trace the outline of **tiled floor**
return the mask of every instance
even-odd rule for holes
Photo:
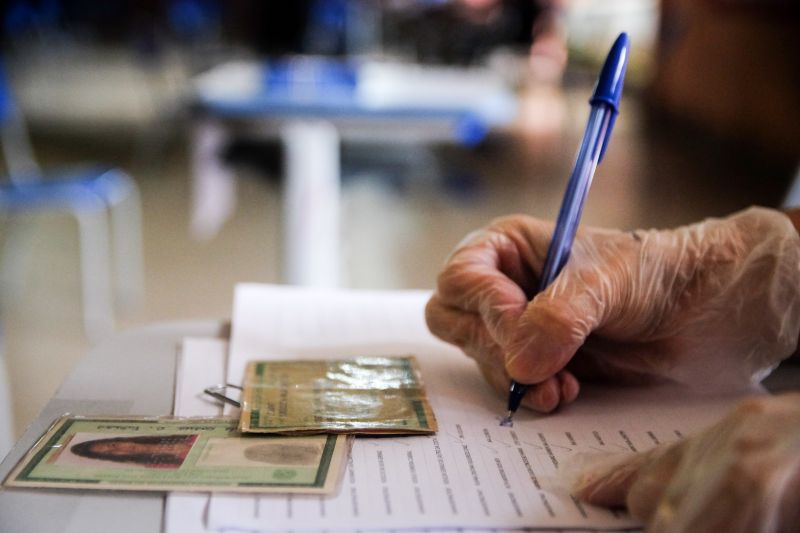
[[[566,94],[533,95],[523,109],[535,109],[550,122],[540,124],[534,111],[512,132],[494,137],[475,151],[443,146],[434,150],[436,169],[426,163],[409,166],[415,171],[401,179],[381,174],[379,160],[365,161],[357,147],[347,147],[344,160],[358,162],[359,172],[348,175],[343,184],[344,285],[351,287],[380,288],[430,288],[448,252],[467,233],[499,215],[516,212],[554,218],[585,120],[589,87],[579,87]],[[185,145],[180,139],[166,146],[162,155],[138,164],[130,142],[109,143],[91,134],[81,134],[82,143],[61,138],[37,138],[36,148],[46,166],[88,157],[109,160],[131,169],[143,191],[146,291],[143,308],[120,319],[121,329],[160,320],[230,317],[232,288],[238,281],[280,281],[280,184],[276,177],[253,171],[240,171],[237,212],[216,239],[203,244],[188,237],[189,177]],[[627,98],[609,153],[599,169],[584,214],[584,224],[623,228],[669,226],[690,222],[708,215],[721,215],[754,203],[778,205],[792,171],[688,132],[666,128],[647,118],[636,95]],[[81,329],[76,227],[64,216],[51,215],[23,221],[30,226],[24,283],[3,294],[2,339],[12,387],[15,431],[20,434],[88,346]],[[395,157],[419,158],[421,151],[398,149]]]

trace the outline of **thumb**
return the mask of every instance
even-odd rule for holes
[[[511,377],[521,383],[540,383],[563,369],[584,342],[587,336],[603,322],[607,303],[597,295],[598,289],[597,276],[592,276],[593,280],[587,280],[585,276],[565,269],[547,289],[536,296],[528,305],[516,323],[516,331],[506,351],[505,369]]]
[[[592,504],[604,506],[626,506],[632,516],[647,522],[651,520],[657,506],[670,483],[685,453],[687,441],[683,440],[675,443],[657,446],[645,452],[629,455],[621,460],[610,457],[602,459],[591,467],[585,470],[574,487],[574,492],[577,498]]]
[[[574,493],[577,498],[592,504],[610,507],[625,505],[627,496],[631,486],[636,480],[639,471],[649,458],[648,454],[637,453],[620,458],[618,454],[603,457],[599,459],[595,459],[596,463],[584,471],[574,486]]]

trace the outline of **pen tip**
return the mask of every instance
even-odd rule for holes
[[[514,412],[510,410],[509,410],[506,415],[506,416],[501,419],[500,424],[501,426],[508,427],[512,427],[513,425],[513,416]]]

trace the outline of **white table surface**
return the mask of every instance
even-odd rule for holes
[[[210,337],[227,336],[227,329],[220,321],[182,322],[157,324],[122,333],[99,345],[83,357],[54,396],[12,449],[0,466],[0,479],[4,479],[12,468],[57,417],[66,413],[86,415],[169,415],[172,411],[176,356],[181,340],[188,336]],[[161,530],[164,501],[163,493],[101,493],[49,490],[0,489],[0,532],[29,533],[156,532]]]
[[[230,329],[224,323],[215,321],[160,323],[122,333],[97,346],[81,360],[54,396],[0,465],[0,479],[4,477],[57,417],[66,413],[89,415],[166,415],[172,412],[176,357],[177,350],[183,337],[227,337]],[[0,532],[29,533],[95,533],[161,532],[164,503],[163,493],[96,493],[75,491],[0,489]],[[800,365],[784,365],[764,382],[771,391],[800,390]]]

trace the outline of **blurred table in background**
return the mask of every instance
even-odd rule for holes
[[[235,179],[222,158],[223,150],[237,134],[279,139],[284,149],[283,228],[284,282],[312,286],[338,286],[340,282],[339,202],[341,174],[340,145],[342,141],[384,146],[400,143],[452,143],[469,146],[479,144],[490,130],[508,125],[516,116],[516,97],[499,76],[486,69],[435,68],[395,63],[349,63],[306,57],[263,63],[233,62],[218,66],[194,79],[194,103],[196,112],[192,137],[193,195],[192,234],[197,239],[211,239],[235,209]]]

